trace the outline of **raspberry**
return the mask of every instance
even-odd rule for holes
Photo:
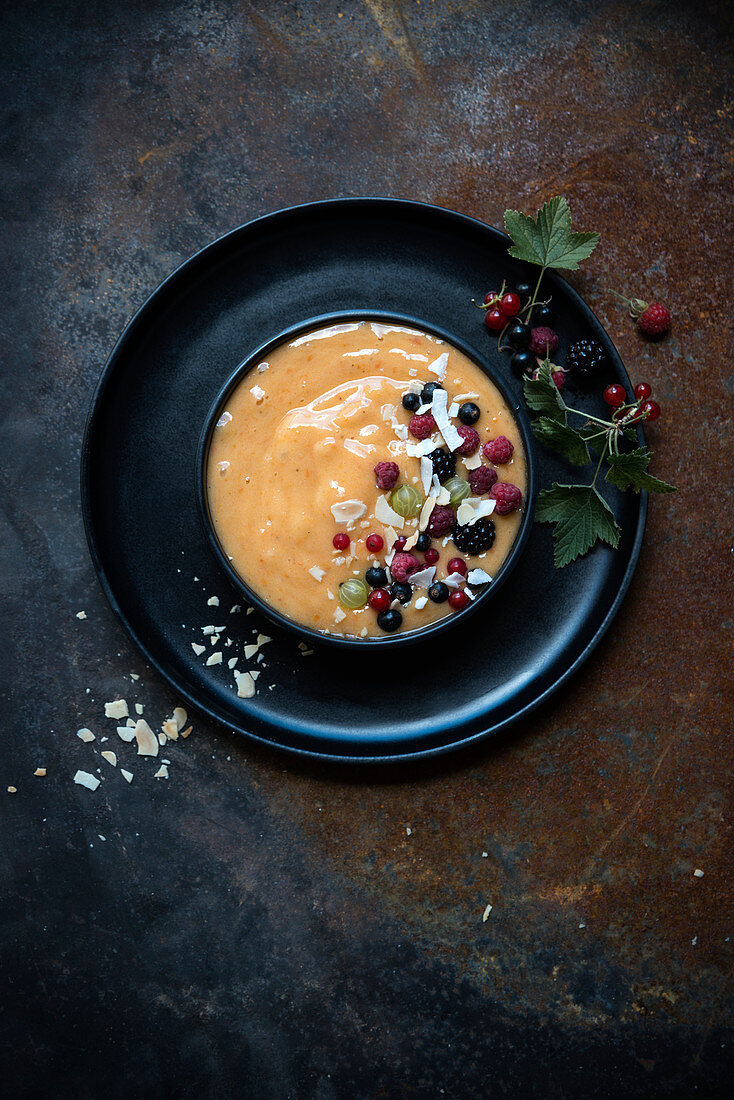
[[[498,482],[492,489],[490,493],[490,498],[495,499],[497,503],[495,510],[498,515],[506,515],[519,509],[522,503],[522,492],[518,487],[510,483]]]
[[[551,370],[551,377],[557,389],[562,390],[565,385],[565,371],[562,369]]]
[[[453,510],[449,506],[441,505],[436,505],[431,513],[427,527],[428,533],[434,537],[438,537],[447,534],[452,530],[455,518]]]
[[[397,581],[403,583],[407,581],[410,576],[421,568],[420,562],[413,554],[401,551],[395,554],[389,568],[392,578]]]
[[[408,427],[410,433],[418,440],[423,440],[429,437],[436,429],[436,421],[431,413],[425,413],[420,415],[417,414],[411,417]]]
[[[495,538],[495,526],[491,519],[484,517],[472,524],[460,525],[456,526],[453,537],[454,544],[463,553],[473,555],[480,554],[491,548]]]
[[[457,428],[458,434],[462,437],[463,442],[454,452],[459,455],[466,456],[474,454],[478,449],[480,442],[480,438],[478,432],[472,427],[461,424]]]
[[[438,478],[440,483],[443,483],[455,474],[456,464],[456,459],[454,455],[442,448],[437,448],[428,455],[433,467],[433,472]]]
[[[481,466],[473,470],[469,471],[468,478],[472,494],[475,496],[479,496],[488,492],[498,480],[498,476],[497,471],[492,468],[485,466]]]
[[[557,348],[558,344],[558,336],[552,329],[546,326],[539,326],[532,328],[530,342],[528,346],[530,353],[538,357],[546,358],[551,356]]]
[[[496,465],[501,465],[509,462],[513,455],[514,449],[512,442],[506,436],[500,436],[486,443],[483,448],[483,453],[488,460]]]
[[[637,319],[638,326],[645,335],[658,336],[663,334],[668,331],[671,323],[671,315],[669,310],[659,302],[653,302],[647,306]]]
[[[374,471],[376,478],[378,487],[382,490],[390,490],[394,487],[398,480],[400,475],[399,466],[394,462],[384,461],[379,463],[374,467]]]

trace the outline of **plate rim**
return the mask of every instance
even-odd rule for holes
[[[114,594],[101,559],[92,521],[92,496],[91,443],[96,413],[124,348],[167,292],[208,253],[212,254],[226,246],[228,242],[269,222],[330,209],[365,206],[377,210],[381,208],[395,212],[402,209],[425,215],[446,217],[469,230],[493,237],[501,244],[510,242],[509,236],[499,229],[471,216],[442,206],[404,198],[381,196],[351,196],[318,200],[286,207],[262,214],[229,230],[203,246],[184,260],[153,289],[124,326],[110,353],[94,388],[85,422],[80,453],[80,502],[86,540],[93,566],[104,595],[128,635],[150,666],[192,706],[218,723],[266,748],[300,758],[359,767],[378,764],[391,764],[428,759],[464,749],[503,732],[537,710],[575,675],[604,638],[627,593],[639,559],[647,519],[648,493],[640,491],[638,519],[628,561],[614,599],[601,623],[573,662],[538,695],[519,710],[488,728],[447,743],[410,751],[342,754],[279,742],[242,728],[236,729],[218,713],[211,703],[203,703],[155,656],[132,626]],[[546,271],[552,283],[556,283],[591,324],[603,332],[613,351],[615,368],[629,385],[630,380],[621,357],[609,334],[591,307],[567,281],[555,271]]]

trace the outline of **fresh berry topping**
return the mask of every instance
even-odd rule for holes
[[[393,545],[393,549],[397,552],[403,550],[405,546],[407,541],[407,537],[403,536],[399,536],[395,541]]]
[[[472,425],[476,423],[480,416],[480,408],[473,402],[469,401],[462,404],[458,411],[458,417],[461,422],[466,425]]]
[[[519,295],[510,291],[503,295],[499,303],[499,308],[507,318],[513,317],[517,314],[521,307],[521,301]]]
[[[594,380],[605,362],[605,354],[600,345],[594,341],[586,339],[575,341],[569,348],[566,357],[566,366],[574,375],[577,380],[582,382]]]
[[[562,390],[565,385],[565,371],[560,368],[551,371],[551,378],[558,390]]]
[[[443,385],[437,381],[432,381],[424,383],[420,396],[423,404],[430,404],[432,400],[433,394],[436,390],[444,389]]]
[[[512,347],[518,350],[526,349],[531,339],[531,330],[529,326],[521,322],[514,322],[508,329],[506,335],[509,342]]]
[[[419,536],[415,546],[417,550],[423,552],[427,550],[431,543],[431,539],[427,533],[423,532]]]
[[[457,429],[458,434],[462,437],[463,443],[456,449],[454,453],[462,456],[468,456],[473,454],[478,450],[480,443],[480,438],[478,432],[473,427],[461,424]]]
[[[431,413],[416,414],[411,417],[408,427],[411,434],[418,440],[423,440],[429,437],[436,429],[436,421]]]
[[[425,551],[424,557],[427,565],[434,565],[438,562],[440,555],[438,550],[432,547]]]
[[[420,512],[423,501],[421,496],[417,490],[413,485],[406,484],[402,484],[390,494],[389,501],[391,508],[401,517],[405,519],[417,516]]]
[[[548,358],[554,353],[558,345],[558,336],[551,328],[544,326],[538,326],[531,329],[531,338],[527,349],[534,355],[541,358]]]
[[[429,519],[427,527],[428,533],[433,537],[439,537],[450,533],[454,524],[455,517],[453,511],[449,506],[441,505],[436,505],[433,510]]]
[[[501,465],[509,462],[513,455],[514,449],[512,442],[506,436],[499,436],[484,444],[483,451],[484,456],[491,462],[496,465]]]
[[[444,482],[454,475],[456,466],[456,459],[455,455],[442,448],[438,448],[430,453],[428,456],[432,464],[434,473],[438,478],[440,483]]]
[[[372,534],[368,535],[365,541],[365,546],[369,552],[375,554],[382,550],[384,543],[382,536],[373,532]]]
[[[518,283],[515,287],[516,292],[520,298],[523,305],[527,304],[531,300],[533,289],[530,284],[522,283]]]
[[[487,311],[484,318],[485,324],[490,331],[501,331],[507,323],[507,318],[503,312],[497,307],[493,307]]]
[[[653,302],[644,309],[637,319],[638,326],[645,335],[654,336],[659,336],[667,332],[670,327],[671,321],[671,315],[669,310],[659,302]]]
[[[377,617],[377,623],[381,630],[391,633],[399,629],[403,621],[401,613],[396,609],[380,611]]]
[[[498,515],[506,515],[519,509],[522,503],[522,492],[518,487],[510,483],[498,482],[490,492],[490,498],[495,499],[497,502],[495,510]]]
[[[339,584],[338,594],[339,602],[344,606],[353,610],[359,609],[365,606],[368,600],[369,595],[369,591],[365,582],[358,578],[352,578]]]
[[[410,602],[413,594],[413,589],[409,583],[401,582],[395,582],[390,585],[389,591],[392,599],[397,599],[401,604],[406,605]]]
[[[652,421],[657,420],[661,414],[661,410],[659,404],[653,400],[647,400],[641,405],[640,412],[645,420]]]
[[[652,396],[652,387],[647,383],[639,383],[634,388],[634,394],[636,399],[645,401]]]
[[[457,524],[454,531],[453,540],[458,550],[466,554],[474,555],[482,553],[491,548],[495,538],[495,525],[491,519],[484,517],[471,524],[461,525]]]
[[[350,545],[351,540],[349,535],[343,532],[335,534],[332,541],[334,548],[340,551],[345,551]]]
[[[487,305],[495,300],[498,296],[496,291],[489,291],[485,296],[484,300],[484,304]]]
[[[521,377],[529,373],[535,367],[536,363],[535,357],[529,352],[524,350],[520,350],[515,352],[512,356],[510,362],[513,372],[517,377]]]
[[[547,305],[535,305],[532,315],[534,324],[540,326],[547,326],[552,328],[555,322],[555,312]]]
[[[448,599],[449,591],[447,585],[442,582],[436,582],[428,588],[428,593],[429,599],[435,603],[443,603]]]
[[[375,588],[382,588],[386,586],[387,582],[387,571],[382,567],[371,567],[366,572],[365,579],[370,587]]]
[[[604,401],[612,408],[618,408],[624,404],[626,399],[626,395],[624,387],[620,384],[613,384],[606,387],[603,394]]]
[[[467,480],[458,476],[451,477],[444,483],[444,487],[449,493],[449,504],[455,508],[465,499],[471,495],[471,491],[469,483]]]
[[[499,479],[497,471],[492,468],[485,466],[481,466],[469,472],[468,476],[471,492],[475,496],[480,496],[488,492]]]
[[[388,461],[384,461],[377,463],[374,469],[378,487],[382,490],[389,490],[394,487],[398,480],[400,473],[397,463]]]
[[[407,553],[402,551],[395,554],[390,565],[390,572],[394,580],[401,582],[406,582],[410,576],[421,568],[420,561],[411,553]]]
[[[467,566],[463,558],[455,557],[448,562],[447,569],[447,575],[450,575],[457,572],[463,576],[467,576]]]
[[[376,588],[370,594],[368,601],[370,607],[376,611],[381,612],[389,609],[392,602],[389,592],[384,588]]]
[[[448,601],[452,609],[459,611],[467,607],[471,601],[469,596],[462,590],[453,590],[449,596]]]
[[[417,393],[409,392],[402,396],[402,406],[407,411],[414,412],[421,406],[421,399]]]

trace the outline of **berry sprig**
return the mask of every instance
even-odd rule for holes
[[[647,472],[653,454],[646,446],[625,450],[625,440],[636,441],[636,430],[641,423],[657,419],[660,414],[659,404],[651,400],[651,387],[645,382],[635,387],[634,401],[628,401],[623,386],[616,384],[606,388],[605,401],[614,412],[608,421],[567,405],[552,379],[553,364],[547,358],[539,369],[535,378],[526,378],[524,384],[525,399],[530,409],[539,415],[532,425],[537,439],[578,466],[591,465],[594,456],[599,455],[591,483],[568,485],[556,483],[539,494],[536,515],[538,522],[553,524],[554,561],[557,568],[562,568],[586,553],[600,540],[616,549],[621,533],[611,508],[596,487],[602,468],[606,464],[605,480],[621,490],[672,492],[675,488]],[[584,422],[577,430],[568,424],[569,414],[581,417]]]
[[[671,314],[667,307],[658,301],[648,303],[639,298],[630,299],[612,290],[615,295],[627,304],[630,316],[636,321],[639,329],[644,335],[652,337],[662,336],[669,330],[671,323]]]

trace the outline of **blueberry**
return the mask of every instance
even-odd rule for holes
[[[438,389],[444,389],[440,382],[432,381],[424,384],[420,395],[421,399],[424,404],[430,404],[432,399],[433,392]]]
[[[379,613],[377,617],[377,623],[381,630],[388,632],[395,632],[401,625],[403,620],[400,612],[396,609],[389,609]]]
[[[458,412],[459,420],[464,424],[470,426],[476,423],[480,416],[480,408],[474,403],[469,401],[461,405]]]
[[[533,313],[533,324],[552,327],[555,322],[556,316],[554,311],[547,305],[539,305],[534,308]]]
[[[513,322],[507,330],[506,336],[511,346],[519,350],[527,347],[531,338],[531,330],[529,326],[521,322]]]
[[[405,582],[399,582],[395,581],[390,585],[389,592],[393,599],[398,599],[401,604],[405,605],[409,603],[413,594],[413,590],[411,585]]]
[[[530,373],[535,368],[536,364],[535,358],[530,352],[522,350],[523,351],[516,351],[512,356],[510,361],[513,372],[519,377]]]
[[[417,393],[409,392],[402,396],[402,405],[407,411],[414,412],[420,407],[421,401],[419,396]]]
[[[530,284],[522,283],[516,284],[515,291],[521,299],[524,305],[530,301],[532,296],[532,288]]]
[[[425,532],[420,534],[416,543],[416,549],[421,552],[423,552],[429,548],[431,543],[430,536]]]
[[[387,582],[387,574],[385,569],[381,567],[372,567],[366,571],[365,578],[370,587],[375,588],[382,588],[386,586]]]
[[[431,600],[436,603],[444,603],[448,598],[449,594],[449,590],[446,584],[439,581],[430,586],[428,590],[428,595]]]

